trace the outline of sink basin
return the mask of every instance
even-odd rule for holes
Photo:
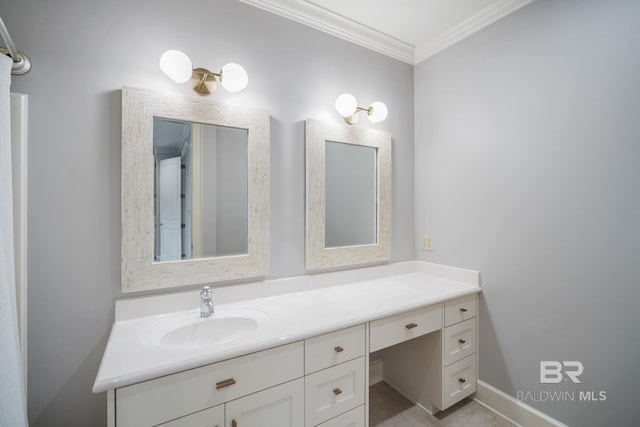
[[[244,338],[257,330],[268,317],[265,313],[257,310],[237,308],[216,308],[215,314],[208,318],[199,318],[199,312],[192,311],[178,318],[166,319],[172,327],[160,337],[160,345],[164,347],[181,348],[199,348],[224,344]]]

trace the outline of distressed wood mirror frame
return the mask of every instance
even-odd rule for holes
[[[352,126],[309,119],[306,122],[306,250],[305,265],[307,270],[320,270],[347,266],[388,262],[391,254],[391,200],[392,196],[391,137],[390,133],[369,129],[360,129]],[[372,147],[376,149],[377,208],[376,229],[377,241],[373,244],[353,246],[325,247],[325,214],[326,210],[325,187],[326,171],[325,158],[327,141]]]
[[[263,276],[268,273],[270,224],[269,208],[270,146],[269,114],[265,111],[225,105],[209,100],[157,93],[152,91],[128,88],[123,88],[122,95],[121,242],[122,291],[126,292],[200,284]],[[248,129],[248,254],[242,255],[159,262],[154,262],[154,183],[153,116],[212,125]]]

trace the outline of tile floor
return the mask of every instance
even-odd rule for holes
[[[469,399],[464,400],[445,411],[432,415],[416,406],[384,382],[380,382],[371,386],[369,398],[370,406],[370,427],[509,427],[516,426],[488,409]]]

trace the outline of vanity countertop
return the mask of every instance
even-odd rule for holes
[[[264,313],[266,318],[254,333],[226,344],[195,348],[171,348],[161,345],[160,340],[163,330],[156,325],[170,321],[172,316],[199,316],[199,308],[165,314],[125,318],[114,323],[92,391],[97,393],[281,345],[425,306],[442,302],[449,299],[480,292],[479,274],[476,272],[414,261],[406,264],[400,271],[410,271],[402,274],[303,291],[219,304],[215,308],[222,311],[228,308],[252,310]],[[199,304],[199,300],[194,300],[194,307]]]

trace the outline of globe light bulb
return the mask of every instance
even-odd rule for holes
[[[387,106],[383,103],[378,101],[372,103],[369,108],[368,116],[369,120],[373,123],[377,123],[382,121],[386,119],[388,115],[388,111]]]
[[[356,98],[352,95],[348,93],[344,93],[337,97],[335,103],[335,107],[338,112],[344,117],[348,117],[352,115],[356,112],[357,108],[357,102]]]
[[[222,67],[220,79],[221,84],[228,92],[237,92],[245,88],[248,84],[248,76],[246,70],[240,65],[236,63],[228,63]]]
[[[168,50],[161,55],[160,62],[159,64],[162,71],[170,78],[177,83],[185,83],[192,77],[192,63],[188,56],[179,50]]]

